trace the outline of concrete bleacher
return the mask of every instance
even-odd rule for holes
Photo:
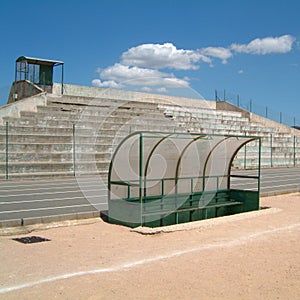
[[[171,132],[188,132],[208,134],[241,135],[262,136],[262,167],[279,166],[292,166],[300,164],[300,131],[289,127],[246,112],[224,107],[218,108],[217,102],[212,101],[121,91],[110,90],[106,92],[102,89],[65,85],[65,95],[60,95],[58,84],[53,90],[52,94],[43,93],[12,103],[0,109],[0,178],[22,178],[100,174],[105,177],[107,173],[111,156],[118,143],[130,133],[141,130]],[[234,168],[248,168],[252,167],[257,156],[257,145],[252,143],[240,151],[233,164]],[[8,138],[6,133],[8,128]]]

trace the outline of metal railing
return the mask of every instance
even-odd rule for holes
[[[239,95],[228,92],[226,90],[222,91],[215,90],[215,101],[225,101],[230,103],[236,106],[266,118],[270,119],[279,123],[287,125],[293,127],[300,126],[300,118],[295,116],[291,116],[288,114],[274,110],[268,106],[263,106],[256,103],[252,99],[248,100],[244,100]]]
[[[9,121],[5,121],[0,130],[0,145],[2,150],[0,150],[0,178],[9,179],[13,177],[13,174],[17,172],[22,173],[26,176],[26,170],[16,170],[19,165],[24,157],[24,162],[28,162],[24,156],[27,150],[23,148],[18,148],[19,141],[17,141],[15,136],[23,136],[21,144],[28,145],[32,144],[32,140],[25,137],[36,136],[37,138],[36,143],[39,144],[38,135],[42,136],[43,133],[38,134],[34,127],[26,132],[20,127],[10,123]],[[288,137],[281,137],[276,134],[271,133],[267,136],[262,137],[262,167],[275,167],[279,166],[292,167],[296,167],[300,166],[300,137],[291,135]],[[93,154],[88,148],[85,152],[81,144],[89,137],[80,130],[83,128],[74,124],[67,128],[64,135],[66,142],[60,138],[58,143],[52,140],[46,141],[47,133],[40,145],[49,145],[52,143],[60,145],[62,150],[58,151],[60,153],[54,153],[56,157],[54,162],[61,162],[66,164],[65,176],[76,176],[79,169],[86,161],[80,157]],[[239,156],[238,168],[242,169],[251,168],[251,153],[253,156],[253,152],[247,144],[244,150],[240,149]],[[45,164],[51,165],[53,161],[51,157],[51,152],[48,153],[46,150],[42,150],[43,157],[41,161]],[[33,154],[31,162],[32,169],[32,173],[39,172],[35,166],[40,162],[33,160],[40,154],[35,155],[34,149],[27,152]],[[53,169],[45,167],[45,172],[49,172],[50,176]],[[49,159],[44,158],[49,153]],[[127,135],[131,130],[129,126]],[[14,166],[15,171],[12,171],[12,166]],[[60,171],[65,172],[62,168]]]

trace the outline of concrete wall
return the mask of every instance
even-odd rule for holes
[[[4,124],[3,119],[3,117],[12,117],[17,118],[15,117],[20,117],[20,112],[25,111],[37,112],[37,106],[46,106],[47,102],[47,99],[45,94],[41,94],[43,95],[34,96],[9,104],[6,105],[2,107],[0,107],[0,124],[2,125]]]
[[[34,84],[27,80],[22,80],[12,84],[8,100],[8,103],[12,103],[28,97],[34,96],[44,92],[44,90],[40,87]],[[49,87],[48,90],[50,92]]]
[[[100,88],[84,86],[80,86],[68,84],[64,84],[64,95],[75,96],[112,99],[130,101],[136,101],[158,103],[163,103],[167,104],[170,103],[174,105],[179,105],[201,108],[212,109],[216,109],[216,102],[208,100],[187,98],[183,97],[178,97],[158,94],[154,94],[121,90],[117,90],[104,88]],[[61,84],[54,83],[53,88],[53,94],[57,95],[61,95]]]

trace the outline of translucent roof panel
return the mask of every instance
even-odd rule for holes
[[[124,185],[134,186],[138,186],[142,185],[145,192],[148,196],[161,193],[161,182],[164,178],[164,193],[183,193],[191,190],[196,191],[223,189],[228,188],[228,177],[232,160],[240,148],[247,143],[258,138],[254,137],[246,137],[214,135],[207,135],[182,133],[140,132],[135,132],[123,140],[118,147],[115,152],[111,162],[109,178],[111,182],[123,183],[122,193],[117,193],[122,198],[125,191]],[[192,188],[190,177],[195,178]],[[116,189],[121,190],[120,186]],[[214,177],[221,177],[217,179]]]
[[[109,202],[109,218],[115,222],[119,222],[132,225],[155,222],[163,219],[167,222],[176,223],[192,218],[192,214],[195,218],[202,219],[202,213],[211,213],[210,210],[202,210],[205,206],[214,201],[217,194],[227,193],[230,189],[231,166],[234,158],[241,147],[258,138],[257,137],[239,136],[206,135],[202,134],[148,132],[135,132],[127,137],[119,144],[114,153],[110,165],[108,178],[109,192],[108,196]],[[247,194],[246,198],[252,201],[257,206],[258,193],[253,196]],[[178,208],[177,219],[180,214],[181,221],[172,219]],[[235,204],[242,205],[240,201],[234,202],[223,204],[226,206]],[[217,212],[221,214],[228,212],[224,207]],[[259,176],[257,176],[258,186],[259,192]],[[192,208],[191,212],[184,213]],[[257,156],[260,157],[260,149]],[[198,204],[196,208],[191,207]]]

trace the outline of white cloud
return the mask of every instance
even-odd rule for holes
[[[228,59],[232,57],[232,54],[230,50],[226,48],[220,47],[209,47],[201,49],[201,53],[206,56],[209,56],[221,59],[223,64],[226,64]]]
[[[131,85],[148,87],[151,86],[162,86],[178,88],[181,87],[189,87],[189,81],[187,77],[183,79],[177,78],[173,74],[160,72],[161,71],[151,69],[136,67],[132,67],[123,65],[119,63],[105,69],[101,69],[99,75],[101,79],[93,79],[93,85],[99,86],[116,87],[118,86]]]
[[[123,85],[118,83],[113,80],[106,81],[102,81],[99,79],[96,79],[92,80],[92,85],[96,87],[103,87],[118,88],[122,88],[123,86]]]
[[[135,66],[133,67],[129,67],[129,66],[118,63],[114,65],[100,71],[100,78],[108,80],[112,80],[118,82],[122,82],[127,81],[132,78],[134,80],[142,79],[146,77],[161,77],[162,75],[161,71],[151,69],[141,68]]]
[[[232,44],[230,48],[236,52],[263,55],[273,53],[286,53],[290,51],[291,51],[293,43],[294,43],[295,39],[293,36],[289,35],[282,35],[284,36],[276,37],[268,37],[261,39],[257,38],[252,41],[248,44]]]
[[[226,64],[229,59],[232,58],[234,53],[243,53],[263,55],[273,53],[287,53],[291,50],[296,39],[290,35],[285,35],[276,37],[257,38],[247,44],[233,44],[229,47],[209,47],[192,50],[182,49],[178,49],[172,43],[156,44],[144,44],[133,47],[126,51],[121,56],[121,61],[104,69],[98,68],[99,78],[92,81],[93,86],[102,87],[122,88],[129,85],[136,86],[145,91],[151,91],[154,86],[162,92],[166,92],[168,87],[177,88],[184,88],[189,87],[190,81],[188,77],[180,78],[176,77],[173,73],[162,72],[161,70],[169,69],[180,70],[194,70],[198,69],[201,62],[206,63],[213,67],[213,59],[220,59],[223,64]],[[237,74],[243,74],[244,70],[239,70]]]
[[[194,70],[200,68],[196,63],[202,60],[206,62],[210,61],[210,59],[202,54],[197,50],[192,50],[178,49],[171,43],[165,43],[163,44],[143,44],[136,47],[131,48],[127,51],[122,54],[122,59],[121,63],[124,65],[133,66],[152,68],[158,69],[171,68],[179,70],[187,70],[191,69]]]

